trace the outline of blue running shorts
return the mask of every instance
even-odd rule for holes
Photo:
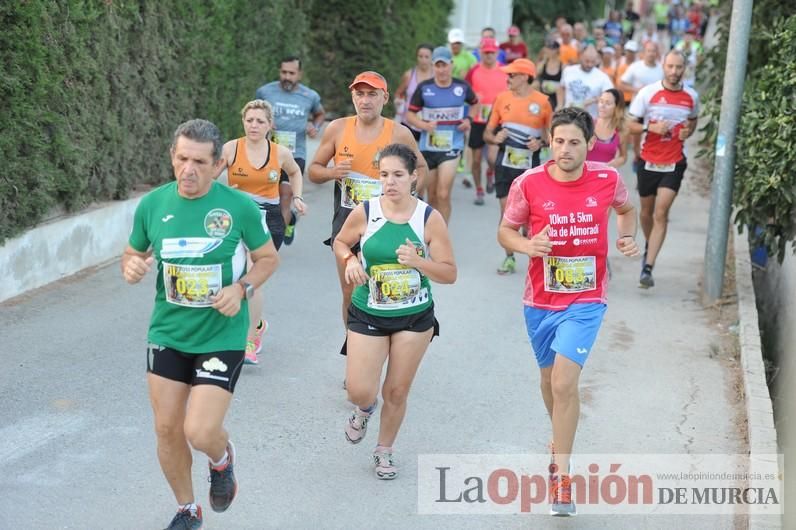
[[[563,310],[557,311],[541,309],[528,306],[524,306],[524,312],[528,336],[540,368],[552,366],[556,354],[560,354],[583,367],[596,340],[606,309],[606,305],[598,303],[573,304]]]

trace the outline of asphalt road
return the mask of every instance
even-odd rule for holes
[[[339,294],[331,251],[320,243],[329,235],[332,187],[308,184],[304,195],[311,211],[298,225],[296,243],[281,250],[282,265],[267,285],[265,314],[271,325],[259,367],[245,367],[226,423],[238,450],[239,496],[226,514],[211,513],[207,500],[207,470],[203,456],[195,453],[194,485],[198,501],[205,505],[205,529],[313,528],[611,528],[733,528],[744,520],[734,516],[581,516],[570,522],[539,515],[418,515],[417,455],[441,453],[544,453],[551,432],[538,389],[538,373],[524,330],[521,300],[524,274],[497,276],[501,253],[495,239],[499,205],[492,196],[482,208],[472,205],[472,192],[456,184],[451,231],[460,273],[456,285],[433,287],[442,336],[432,343],[412,389],[407,417],[395,447],[401,475],[392,483],[375,480],[369,460],[379,421],[372,421],[367,441],[355,447],[346,443],[342,427],[351,408],[341,387],[345,360],[337,354],[344,334],[339,315]],[[145,378],[146,331],[154,293],[152,276],[135,287],[125,284],[115,262],[0,305],[0,496],[0,528],[149,529],[165,527],[176,505],[158,466]],[[734,423],[741,406],[733,392],[735,376],[711,316],[698,304],[697,283],[703,252],[707,204],[686,186],[673,211],[669,239],[656,268],[657,287],[647,292],[636,288],[639,263],[614,255],[608,313],[597,345],[582,377],[582,417],[575,450],[593,453],[742,453],[747,449]],[[528,260],[518,259],[522,271]]]

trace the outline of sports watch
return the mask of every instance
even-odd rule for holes
[[[255,290],[253,286],[245,281],[240,280],[235,283],[240,285],[244,290],[244,294],[243,298],[248,300],[254,296]]]

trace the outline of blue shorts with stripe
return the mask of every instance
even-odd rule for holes
[[[589,355],[596,340],[606,309],[606,305],[599,303],[570,304],[565,310],[554,311],[525,306],[524,311],[527,332],[540,369],[552,366],[556,354],[562,355],[576,363],[582,367]]]

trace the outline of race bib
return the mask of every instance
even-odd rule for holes
[[[480,108],[480,120],[478,121],[486,122],[488,119],[491,112],[492,106],[493,105],[482,104]]]
[[[560,256],[545,256],[543,260],[544,266],[544,287],[546,292],[565,293],[574,293],[596,290],[596,258],[592,256],[564,257]]]
[[[558,81],[544,80],[541,84],[541,91],[546,94],[552,94],[556,93],[557,89],[560,84]]]
[[[676,164],[657,164],[650,162],[645,162],[645,169],[649,171],[658,172],[674,172]]]
[[[504,167],[516,169],[529,169],[532,165],[532,152],[528,149],[524,149],[508,146],[506,146],[501,164]]]
[[[288,148],[291,152],[291,153],[295,152],[296,144],[296,131],[274,131],[273,141],[278,144]]]
[[[163,276],[166,298],[169,303],[187,307],[208,307],[212,305],[210,297],[218,294],[222,287],[222,264],[204,265],[184,265],[172,264],[163,262]]]
[[[374,265],[370,270],[368,307],[379,309],[401,309],[420,305],[427,302],[429,297],[427,288],[421,288],[421,279],[420,274],[416,269],[397,264]]]
[[[424,133],[423,137],[425,145],[421,146],[421,150],[427,151],[448,152],[454,149],[454,137],[455,131],[450,129],[445,130],[438,130],[428,133]]]
[[[380,180],[375,180],[359,173],[351,172],[342,180],[341,206],[347,208],[352,209],[358,204],[364,201],[381,196],[382,192],[382,185]]]

